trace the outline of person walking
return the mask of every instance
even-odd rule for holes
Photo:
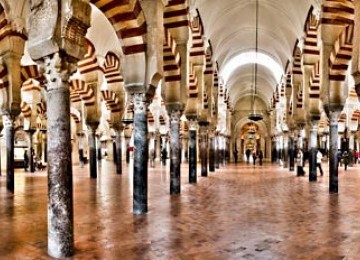
[[[249,164],[250,156],[251,152],[250,149],[247,149],[245,153],[246,154],[247,164]]]
[[[317,161],[316,165],[319,169],[321,174],[322,177],[323,175],[323,170],[321,164],[323,156],[321,152],[320,151],[319,149],[317,152]]]
[[[29,157],[26,149],[24,152],[24,170],[27,171],[29,166]]]
[[[305,172],[303,168],[304,159],[304,155],[301,148],[300,150],[299,148],[297,155],[297,176],[305,176]]]
[[[345,151],[342,156],[343,161],[344,165],[345,172],[347,169],[347,167],[350,162],[350,159],[348,151]]]
[[[255,167],[256,163],[257,155],[255,151],[254,151],[252,155],[253,157],[253,164]]]
[[[263,153],[261,149],[259,152],[258,158],[259,156],[259,164],[261,167],[263,158]]]

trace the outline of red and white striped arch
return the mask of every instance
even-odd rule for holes
[[[108,110],[112,112],[113,113],[119,112],[123,109],[121,109],[121,105],[115,93],[110,90],[103,90],[101,91],[103,99]]]
[[[164,26],[169,29],[176,28],[185,27],[189,27],[190,25],[189,13],[188,0],[170,0],[165,8],[164,15]]]
[[[96,51],[94,46],[91,42],[90,40],[86,39],[87,48],[87,52],[84,57],[84,58],[79,61],[78,62],[78,69],[80,73],[82,75],[100,70],[101,70],[101,68],[98,63],[98,61],[96,55]]]
[[[92,3],[103,12],[112,25],[116,33],[118,38],[121,39],[123,51],[124,55],[129,55],[139,53],[144,53],[146,49],[146,44],[144,38],[147,31],[147,27],[145,18],[139,0],[91,0],[91,4]]]
[[[85,106],[91,106],[95,104],[95,95],[93,89],[86,84],[85,83],[83,80],[77,79],[73,79],[75,80],[71,80],[70,85],[70,95],[74,97],[74,96],[78,95],[80,97],[81,101],[83,101]]]
[[[164,33],[163,56],[164,62],[163,66],[164,72],[164,79],[167,86],[167,87],[172,88],[180,87],[180,82],[181,78],[180,71],[180,56],[178,51],[177,48],[175,40],[172,37],[170,31],[165,28]]]
[[[108,84],[122,83],[124,82],[120,69],[121,69],[120,64],[120,60],[116,54],[112,52],[108,52],[105,57],[104,68],[104,73],[106,80]]]

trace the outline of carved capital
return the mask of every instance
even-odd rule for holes
[[[50,56],[44,57],[42,61],[39,62],[42,71],[44,71],[44,75],[47,79],[47,90],[49,90],[67,86],[67,84],[59,84],[63,82],[67,83],[72,73],[76,72],[76,62],[68,56],[58,53],[54,53],[56,54]]]
[[[338,121],[340,117],[341,113],[341,111],[332,111],[334,112],[330,112],[329,121],[330,121],[329,124],[331,126],[336,126],[338,125]]]
[[[170,121],[170,125],[175,124],[179,124],[180,122],[180,120],[182,113],[180,110],[174,110],[170,112],[169,113]]]
[[[198,125],[198,121],[196,119],[192,118],[188,120],[189,124],[189,130],[197,130]]]
[[[80,59],[85,55],[86,51],[85,37],[87,30],[90,26],[91,8],[89,4],[81,0],[65,0],[61,1],[53,0],[31,0],[31,10],[29,22],[29,30],[28,49],[31,56],[35,61],[43,57],[48,56],[61,50],[75,58]]]
[[[3,115],[3,124],[5,128],[7,128],[12,127],[13,129],[15,122],[15,118],[11,115]]]
[[[147,113],[147,109],[150,103],[150,100],[148,100],[147,96],[145,93],[141,93],[142,92],[138,93],[131,93],[134,106],[134,112],[135,114],[140,113]]]

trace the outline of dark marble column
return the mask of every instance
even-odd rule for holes
[[[316,169],[317,159],[317,134],[318,132],[317,123],[312,123],[312,127],[310,131],[310,137],[309,162],[309,181],[312,182],[317,181],[317,173]]]
[[[29,132],[30,147],[29,151],[30,149],[29,158],[30,168],[30,172],[35,172],[34,154],[33,143],[33,133],[36,131],[32,129],[30,129]]]
[[[220,160],[219,156],[220,158],[219,153],[220,153],[219,144],[219,137],[217,134],[214,139],[215,139],[215,147],[214,151],[215,155],[215,168],[218,169],[220,168]]]
[[[129,164],[130,162],[130,153],[129,148],[130,138],[125,138],[126,148],[126,154],[125,152],[126,158],[126,164]]]
[[[93,178],[97,178],[97,157],[96,138],[96,130],[98,125],[96,124],[90,124],[92,125],[88,125],[89,130],[88,131],[88,138],[89,154],[90,158],[89,159],[90,177]]]
[[[161,161],[163,166],[166,166],[167,154],[168,154],[167,149],[167,137],[166,135],[162,135],[161,138],[162,142],[161,155]]]
[[[2,174],[2,168],[1,165],[2,167],[1,162],[1,141],[0,143],[0,177]],[[0,129],[0,133],[2,130],[3,129]],[[0,136],[1,138],[1,134]],[[0,120],[1,120],[1,119],[0,118]]]
[[[117,163],[117,159],[116,144],[116,140],[114,140],[113,143],[113,161],[116,165]]]
[[[116,158],[116,168],[117,174],[122,174],[122,145],[121,136],[121,132],[122,131],[118,130],[116,132],[116,138],[115,143],[116,149],[114,150]]]
[[[295,154],[294,139],[295,138],[291,137],[289,139],[289,169],[290,171],[294,171],[295,167]]]
[[[193,121],[189,123],[191,124],[189,131],[189,183],[196,183],[197,181],[197,153],[196,126],[193,125],[197,123],[196,122],[195,120],[191,120]]]
[[[7,180],[7,190],[13,192],[14,192],[14,123],[13,119],[7,118],[5,122],[5,136],[6,140],[7,160],[7,166],[6,164],[7,170],[6,168],[7,174],[6,173]]]
[[[330,139],[329,160],[329,192],[332,193],[338,193],[338,162],[337,158],[338,146],[338,121],[340,113],[341,112],[330,112]]]
[[[51,78],[47,87],[46,99],[47,101],[47,114],[48,118],[47,125],[48,175],[48,253],[55,258],[60,258],[67,257],[73,254],[74,248],[73,211],[73,192],[71,152],[70,105],[70,93],[68,84],[69,74],[66,73],[70,66],[63,57],[59,57],[59,54],[55,54],[51,59],[45,61],[50,73],[49,77]]]
[[[284,168],[288,168],[289,166],[289,155],[288,151],[289,153],[288,141],[289,137],[288,139],[288,132],[286,132],[285,134],[284,132],[283,141],[283,152],[284,162],[283,166]]]
[[[209,171],[211,172],[215,172],[215,137],[211,137],[210,140],[209,158]]]
[[[201,157],[201,176],[203,177],[207,177],[208,175],[208,157],[207,153],[208,147],[208,134],[207,130],[209,123],[207,122],[199,122],[200,128],[199,132],[200,136]]]
[[[169,111],[170,117],[170,148],[171,146],[170,153],[170,194],[180,194],[181,190],[181,173],[180,169],[181,159],[180,146],[181,148],[180,137],[180,123],[181,111],[177,110]]]
[[[148,161],[148,143],[147,136],[148,132],[147,119],[147,108],[149,104],[144,93],[135,93],[134,96],[134,162],[133,185],[133,214],[145,214],[148,210],[148,169],[147,165]]]
[[[101,148],[101,140],[100,142],[101,135],[96,135],[96,139],[97,143],[96,148],[97,146],[97,155],[96,153],[97,157],[97,160],[100,161],[101,161],[102,157]]]

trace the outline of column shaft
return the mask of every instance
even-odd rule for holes
[[[114,140],[112,146],[113,144],[113,161],[116,165],[117,163],[117,155],[116,146],[117,148],[116,144],[116,140]]]
[[[207,177],[208,175],[208,169],[207,146],[207,130],[204,126],[200,126],[200,138],[201,156],[201,176],[203,177]]]
[[[116,137],[115,144],[116,150],[115,148],[116,164],[116,168],[117,174],[122,174],[122,146],[121,135],[121,131],[116,131]]]
[[[7,190],[11,191],[12,193],[14,190],[14,129],[13,122],[14,121],[10,120],[9,121],[5,128],[6,145],[7,155],[7,175],[6,173],[7,181]]]
[[[289,169],[290,171],[294,171],[295,165],[295,154],[294,139],[295,138],[291,137],[289,139]]]
[[[329,192],[332,193],[338,193],[338,161],[337,157],[338,147],[338,121],[339,113],[337,112],[331,112],[330,115],[330,139],[329,160]]]
[[[211,172],[215,172],[215,137],[211,137],[210,140],[209,158],[209,171]]]
[[[33,141],[33,131],[31,130],[29,131],[30,147],[29,159],[30,165],[30,172],[35,172],[34,154]]]
[[[69,256],[73,254],[74,239],[73,222],[73,206],[72,177],[70,123],[70,93],[67,85],[67,81],[58,80],[59,84],[58,88],[48,89],[47,96],[48,111],[47,109],[48,121],[47,125],[48,135],[47,145],[48,153],[48,214],[48,251],[51,256],[59,258]]]
[[[89,157],[90,176],[92,178],[97,178],[97,157],[96,138],[96,129],[92,129],[90,126],[90,130],[88,132],[89,152],[90,158]]]
[[[147,136],[148,132],[147,121],[147,103],[142,100],[142,95],[140,95],[135,97],[134,104],[134,162],[133,185],[133,214],[145,214],[148,210],[148,196],[147,192],[148,186],[148,170],[147,166],[148,158],[148,145]]]
[[[196,183],[197,181],[197,153],[196,134],[196,130],[189,130],[189,183]]]
[[[125,138],[126,148],[126,154],[125,152],[126,158],[126,163],[129,164],[130,162],[130,153],[129,148],[130,138]]]
[[[220,153],[219,144],[219,139],[218,141],[219,137],[217,136],[215,136],[215,148],[214,150],[215,156],[214,160],[215,158],[215,168],[218,169],[220,168],[220,164],[219,151]]]
[[[317,174],[316,170],[317,160],[317,134],[318,130],[316,125],[313,125],[310,131],[310,149],[309,168],[309,180],[310,182],[315,181],[317,181]]]
[[[180,154],[181,156],[180,147],[180,118],[181,114],[180,111],[174,111],[170,113],[170,143],[171,147],[170,152],[170,194],[180,194],[181,188],[180,163],[181,165]]]
[[[289,157],[288,136],[287,134],[284,134],[283,139],[283,148],[284,162],[283,166],[284,168],[288,168],[289,166]]]

